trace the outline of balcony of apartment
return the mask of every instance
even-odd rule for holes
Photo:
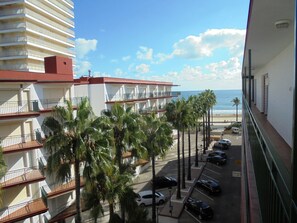
[[[8,60],[23,59],[27,59],[27,58],[40,61],[44,64],[44,58],[49,56],[50,54],[34,50],[28,49],[25,49],[21,50],[8,50],[1,52],[0,53],[0,60]],[[43,68],[44,71],[44,66],[42,66]],[[24,67],[23,68],[24,70]]]
[[[38,106],[37,101],[0,101],[0,120],[14,118],[21,118],[36,117],[40,115],[38,111]]]
[[[180,94],[180,92],[151,92],[147,93],[142,93],[134,94],[136,93],[118,94],[108,94],[106,97],[106,103],[110,103],[121,102],[119,103],[128,102],[134,102],[145,101],[149,99],[169,98],[174,97],[178,97]]]
[[[67,101],[71,101],[73,108],[75,109],[79,103],[80,103],[82,99],[81,97],[67,98],[61,97],[63,98],[58,98],[42,99],[38,100],[38,110],[41,112],[48,112],[52,111],[55,106],[67,107]]]
[[[16,222],[44,213],[48,211],[48,209],[44,203],[41,198],[33,200],[32,200],[28,202],[18,204],[0,209],[0,222],[3,223],[9,223]]]
[[[2,11],[1,10],[0,19],[4,21],[7,20],[11,21],[11,19],[16,18],[25,18],[25,14],[28,18],[28,21],[32,21],[32,20],[40,25],[40,26],[44,26],[52,29],[56,31],[67,35],[71,37],[72,38],[74,38],[74,32],[73,30],[53,21],[52,20],[41,15],[28,8],[24,9],[25,8],[16,8],[8,10]]]
[[[38,65],[34,63],[34,64],[32,63],[26,64],[27,62],[25,58],[23,64],[9,64],[1,65],[1,68],[4,70],[24,71],[37,72],[44,73],[44,63],[43,61]],[[17,63],[23,63],[18,61]]]
[[[0,137],[0,143],[3,149],[3,154],[7,154],[17,152],[31,150],[39,148],[42,148],[42,142],[35,139],[37,138],[35,134],[33,133],[29,133],[31,134],[16,135],[10,136],[6,136]]]
[[[74,28],[74,21],[70,19],[62,14],[58,13],[58,12],[42,2],[30,0],[27,0],[27,4],[28,4],[32,7],[34,7],[41,15],[41,12],[47,16],[51,20],[55,20],[59,22],[60,23],[64,24],[64,26],[68,26],[69,27]],[[54,5],[56,5],[55,3]]]
[[[2,177],[0,181],[0,185],[2,189],[5,189],[16,186],[24,185],[36,182],[43,181],[45,178],[41,171],[36,167],[26,167],[28,168],[16,169],[18,170],[7,171],[4,177]]]
[[[69,16],[70,17],[74,18],[74,14],[73,10],[72,10],[68,7],[61,3],[57,1],[52,0],[48,0],[44,2],[47,3],[51,5],[55,5],[53,6],[61,12]],[[73,1],[71,5],[73,6]]]
[[[18,36],[10,37],[5,37],[1,39],[0,47],[1,46],[8,46],[21,45],[25,45],[27,44],[31,46],[41,48],[45,50],[72,57],[74,56],[74,51],[67,48],[68,47],[63,47],[56,44],[52,43],[29,36],[24,36],[26,35],[20,36],[22,35]]]
[[[292,149],[274,128],[267,119],[265,114],[261,113],[253,103],[249,106],[247,101],[244,98],[243,103],[244,118],[252,157],[254,172],[255,173],[258,195],[261,202],[261,211],[266,212],[267,208],[270,204],[275,205],[282,206],[282,210],[283,214],[289,215],[289,213],[291,202],[290,194],[291,186],[291,161]]]
[[[41,189],[43,200],[47,202],[48,199],[53,199],[57,197],[73,191],[75,190],[76,186],[75,179],[73,178],[68,181],[69,182],[63,183],[55,183],[51,185],[43,186]],[[80,179],[80,186],[81,188],[85,186],[85,181],[82,176]]]
[[[46,217],[45,215],[45,222],[49,223],[62,222],[63,222],[63,220],[67,219],[67,218],[75,216],[77,212],[76,211],[76,202],[74,201],[70,201],[58,207],[52,212],[50,214],[51,217]],[[81,206],[82,212],[84,212],[88,210],[85,205],[85,204],[82,199],[81,202]]]

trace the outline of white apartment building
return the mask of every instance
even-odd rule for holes
[[[125,108],[132,105],[134,112],[147,113],[154,111],[158,112],[158,114],[162,114],[165,110],[165,105],[171,101],[173,97],[177,97],[180,93],[176,92],[172,92],[173,82],[149,81],[120,78],[102,77],[82,77],[79,79],[75,79],[75,97],[88,97],[94,111],[97,116],[100,116],[102,110],[111,108],[114,103],[121,103]]]
[[[11,70],[37,72],[44,72],[44,58],[51,56],[60,56],[73,58],[75,54],[71,50],[74,46],[74,21],[73,4],[72,0],[0,0],[0,70]]]
[[[2,189],[2,199],[3,203],[0,208],[0,222],[19,222],[30,223],[57,222],[66,219],[70,223],[75,215],[75,211],[65,217],[65,213],[75,205],[75,184],[73,179],[66,182],[56,182],[53,176],[49,176],[45,170],[47,162],[48,153],[43,147],[43,141],[45,137],[41,130],[41,126],[44,118],[50,115],[53,108],[55,105],[64,106],[66,100],[71,100],[74,106],[79,102],[74,97],[73,75],[71,59],[67,58],[53,57],[45,59],[46,70],[54,70],[55,72],[44,73],[11,71],[0,70],[0,139],[3,150],[3,155],[7,170],[6,175],[0,179],[0,185]]]

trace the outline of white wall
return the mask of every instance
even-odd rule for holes
[[[90,86],[89,84],[90,92],[89,90],[90,96],[90,102],[94,112],[96,116],[100,116],[101,115],[101,111],[106,108],[105,105],[105,85],[103,84],[91,84]]]
[[[263,90],[262,92],[263,84],[263,75],[267,73],[269,78],[268,99],[268,114],[267,119],[290,146],[292,147],[292,129],[293,107],[294,78],[294,46],[292,42],[288,47],[281,52],[256,74],[255,75],[257,82],[257,106],[260,111],[263,111]]]

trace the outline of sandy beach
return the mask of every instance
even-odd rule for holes
[[[236,122],[236,115],[234,114],[213,114],[215,115],[211,116],[211,122],[223,123],[227,123]],[[242,118],[242,114],[238,114],[238,122],[241,122]]]

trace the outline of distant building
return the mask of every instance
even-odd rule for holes
[[[296,71],[297,41],[295,29],[296,25],[296,1],[291,0],[285,1],[273,0],[269,1],[251,0],[250,4],[244,54],[242,74],[243,98],[243,119],[242,170],[242,222],[251,222],[278,223],[297,222],[297,135],[296,82],[297,78]]]
[[[152,81],[128,79],[122,78],[100,77],[82,77],[75,80],[75,93],[76,97],[88,97],[96,115],[101,115],[102,110],[111,108],[114,103],[121,103],[125,107],[132,106],[134,112],[145,113],[156,112],[159,114],[165,112],[165,107],[167,103],[171,101],[173,97],[177,97],[180,92],[172,92],[173,82],[168,82]]]
[[[42,1],[32,0],[0,0],[0,70],[30,71],[31,72],[44,72],[44,58],[51,56],[74,57],[74,53],[69,49],[74,47],[74,25],[73,0],[46,0]]]

